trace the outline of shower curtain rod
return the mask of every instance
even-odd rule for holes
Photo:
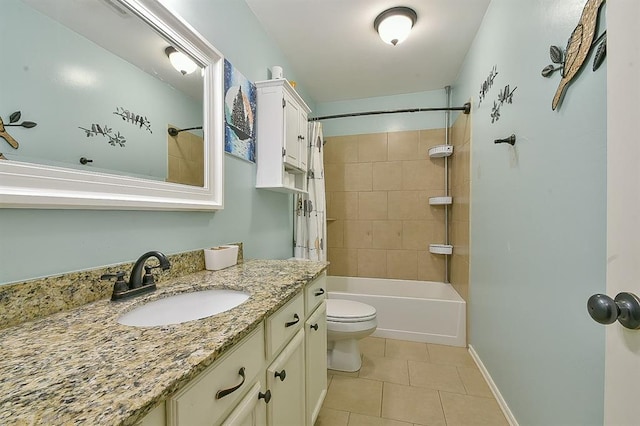
[[[313,117],[308,119],[308,121],[317,121],[329,119],[352,117],[370,115],[374,115],[398,113],[420,112],[437,111],[463,111],[464,114],[469,114],[471,109],[471,104],[468,102],[461,107],[421,108],[404,109],[398,110],[376,111],[354,113],[350,113],[317,117]]]

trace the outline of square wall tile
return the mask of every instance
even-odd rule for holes
[[[329,264],[328,269],[328,275],[339,276],[351,276],[353,277],[358,276],[358,254],[356,249],[332,248],[327,251]]]
[[[325,164],[349,163],[358,162],[358,145],[357,136],[339,136],[337,137],[328,137],[324,146],[323,158]]]
[[[402,190],[444,190],[444,169],[443,165],[427,160],[402,161]]]
[[[361,220],[385,220],[388,218],[387,195],[387,191],[377,191],[373,192],[358,192],[358,218]]]
[[[423,281],[432,281],[441,282],[444,280],[445,272],[445,261],[444,256],[430,253],[427,246],[427,251],[418,251],[418,280]]]
[[[344,246],[347,248],[371,248],[373,239],[372,228],[372,221],[344,221]]]
[[[344,191],[372,191],[372,163],[349,163],[344,165]]]
[[[386,221],[372,221],[372,231],[373,235],[372,248],[387,249],[402,249],[402,239],[403,225],[401,221],[384,220]]]
[[[387,278],[410,280],[417,280],[417,250],[387,250]]]
[[[358,162],[372,162],[387,161],[387,133],[378,133],[374,134],[368,134],[358,135]]]
[[[386,250],[364,249],[358,249],[358,261],[357,276],[363,277],[387,278],[387,273]]]
[[[400,160],[415,160],[418,156],[418,151],[419,131],[402,131],[400,132],[392,132],[388,133],[388,157],[389,161]]]
[[[328,211],[327,217],[346,220],[354,220],[358,218],[358,192],[346,192],[342,191],[340,192],[332,192],[327,194],[331,194],[331,206],[327,205]]]
[[[345,171],[344,164],[326,164],[326,162],[324,166],[325,180],[325,190],[328,192],[341,191],[345,191]]]
[[[419,133],[419,155],[423,158],[428,158],[428,152],[429,148],[436,146],[445,144],[445,131],[444,127],[439,129],[431,129],[421,130]]]
[[[427,212],[429,208],[428,201],[428,193],[424,191],[390,191],[388,194],[388,214],[389,219],[398,220],[422,220],[427,219]]]
[[[373,190],[397,191],[402,189],[402,162],[398,161],[393,162],[377,162],[372,164],[373,180]]]
[[[423,250],[428,249],[430,243],[440,243],[440,241],[432,241],[432,235],[433,233],[427,221],[413,221],[403,221],[403,249],[408,250]]]
[[[332,222],[328,222],[326,227],[327,231],[327,248],[339,248],[344,247],[344,220],[337,220]]]

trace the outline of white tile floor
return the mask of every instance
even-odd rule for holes
[[[358,373],[346,373],[329,370],[327,396],[315,426],[350,426],[475,425],[500,426],[508,424],[483,377],[465,348],[369,337],[360,341],[364,364]]]

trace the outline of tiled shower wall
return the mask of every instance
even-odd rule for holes
[[[444,281],[444,257],[428,252],[429,243],[444,243],[444,208],[440,206],[429,206],[428,197],[444,195],[444,159],[429,159],[428,148],[444,143],[445,129],[426,130],[333,137],[326,138],[324,157],[328,226],[328,259],[331,263],[328,271],[330,275],[405,279],[414,280]]]
[[[470,178],[471,128],[471,115],[460,114],[451,128],[450,142],[454,147],[454,153],[449,162],[449,178],[450,194],[453,199],[453,205],[450,209],[449,216],[449,222],[450,242],[454,247],[450,262],[450,282],[459,294],[468,302],[469,274],[469,211],[470,189],[471,182]]]
[[[445,243],[444,206],[429,206],[428,197],[444,196],[444,158],[429,159],[428,148],[445,143],[445,129],[429,130],[381,133],[327,138],[324,153],[328,226],[328,255],[330,275],[404,279],[414,280],[443,281],[445,277],[445,261],[442,255],[431,254],[428,250],[429,243]],[[470,143],[468,116],[461,114],[451,130],[450,141],[455,147],[454,156],[449,158],[450,195],[454,196],[454,204],[450,209],[450,241],[455,245],[450,267],[450,281],[465,299],[468,292],[469,159]]]

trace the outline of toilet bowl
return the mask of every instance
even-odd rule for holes
[[[358,341],[374,332],[377,326],[376,312],[375,307],[356,301],[337,299],[326,299],[327,311],[327,363],[329,369],[350,372],[358,371],[362,363]]]

